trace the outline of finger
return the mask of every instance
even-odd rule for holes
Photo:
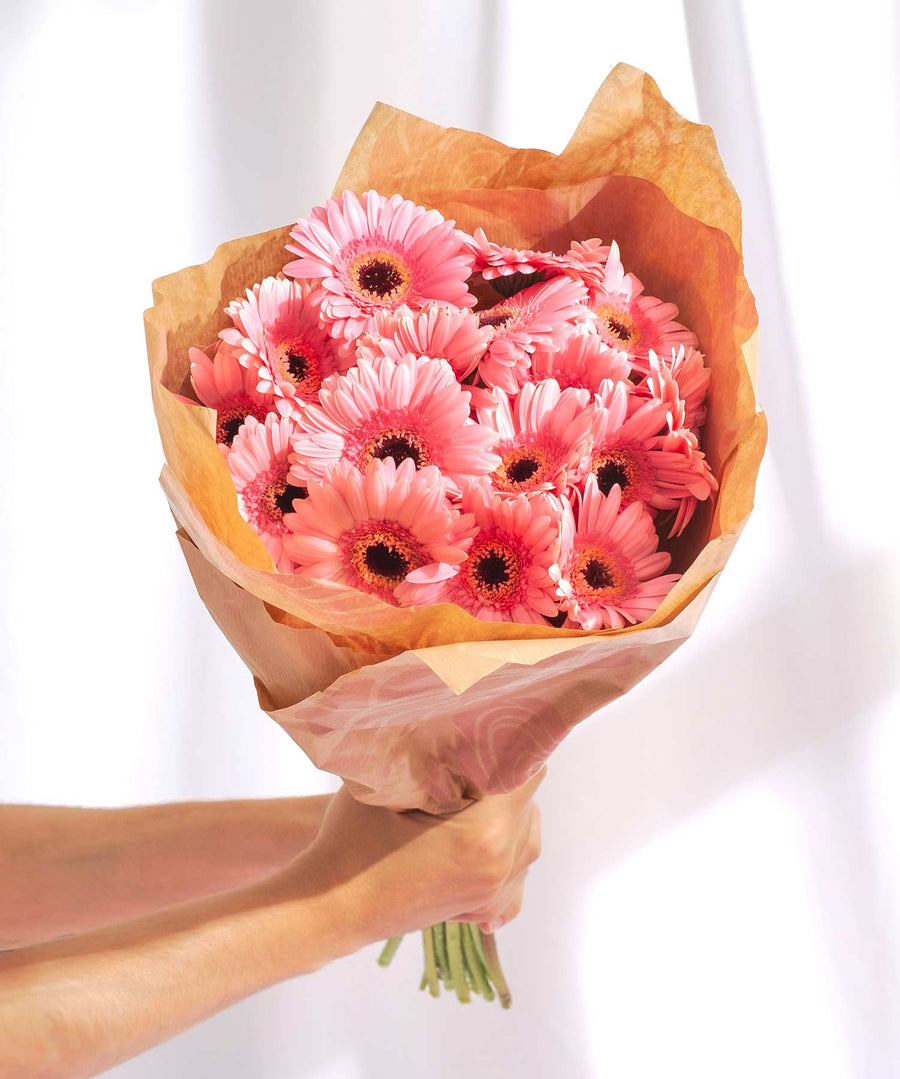
[[[483,932],[492,932],[502,924],[505,924],[517,915],[522,906],[527,868],[513,878],[495,899],[487,906],[475,912],[472,920],[478,923]]]

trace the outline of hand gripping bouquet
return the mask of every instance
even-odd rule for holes
[[[260,703],[319,767],[341,776],[358,799],[393,809],[448,813],[487,793],[513,790],[537,771],[572,726],[635,685],[689,636],[750,512],[766,429],[754,392],[756,311],[742,271],[739,203],[718,156],[710,130],[678,117],[645,74],[621,64],[607,78],[563,153],[511,149],[477,133],[442,128],[378,104],[356,141],[331,198],[293,225],[222,245],[209,262],[157,280],[146,320],[153,395],[166,461],[161,480],[178,526],[177,535],[200,596],[253,675]],[[472,991],[510,1002],[492,937],[472,926],[449,923],[424,932],[426,987],[437,996],[440,980],[464,1001]]]

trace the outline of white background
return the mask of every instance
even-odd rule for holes
[[[898,140],[896,28],[888,2],[806,5],[798,0],[577,2],[214,0],[2,0],[0,364],[0,589],[0,796],[5,800],[108,805],[187,798],[309,793],[333,787],[257,707],[250,679],[195,597],[156,478],[162,460],[149,399],[141,318],[152,278],[209,257],[218,241],[287,223],[323,199],[376,97],[444,124],[480,129],[511,144],[561,149],[599,83],[618,59],[648,69],[680,112],[714,126],[724,160],[744,200],[747,271],[762,317],[761,397],[773,428],[755,512],[692,641],[636,690],[580,727],[558,751],[540,797],[545,813],[545,853],[531,875],[525,910],[500,938],[517,999],[512,1013],[418,995],[419,945],[408,940],[389,973],[376,969],[374,947],[305,979],[273,988],[110,1073],[118,1079],[444,1077],[894,1079],[900,1072],[900,860],[897,497]]]

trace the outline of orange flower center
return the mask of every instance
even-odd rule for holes
[[[289,483],[286,476],[279,481],[270,485],[263,494],[260,500],[260,505],[264,512],[274,521],[280,521],[284,514],[294,512],[293,503],[295,499],[305,499],[308,493],[306,488]]]
[[[627,310],[614,305],[607,304],[602,306],[596,311],[601,330],[605,332],[608,337],[612,339],[612,343],[633,347],[639,343],[641,336],[639,328],[635,320]]]
[[[301,394],[313,394],[317,392],[322,381],[319,358],[314,346],[301,338],[282,342],[276,347],[276,356],[285,378],[293,383]]]
[[[232,399],[232,403],[224,408],[217,410],[216,441],[230,447],[248,415],[252,415],[261,422],[265,422],[267,411],[265,407],[255,401],[247,395],[241,395]]]
[[[501,464],[495,473],[495,483],[499,490],[514,491],[534,490],[547,480],[551,471],[552,463],[546,451],[534,446],[516,447],[503,455]]]
[[[372,522],[364,526],[350,542],[349,560],[358,577],[374,590],[391,591],[405,579],[408,573],[420,566],[423,561],[419,548],[407,530],[389,522]]]
[[[391,428],[378,433],[370,439],[363,452],[361,464],[364,468],[371,460],[392,458],[397,466],[405,459],[412,459],[417,469],[429,464],[429,457],[426,444],[419,436],[409,429]]]
[[[622,489],[622,505],[634,499],[640,479],[639,468],[633,456],[624,450],[607,450],[595,455],[592,466],[600,491],[607,496],[615,484]]]
[[[400,258],[387,251],[370,251],[357,256],[349,265],[349,276],[354,288],[367,301],[379,304],[397,304],[409,289],[410,283],[410,273]]]
[[[572,574],[573,581],[577,594],[597,596],[603,594],[624,592],[627,583],[624,575],[609,554],[597,545],[589,545],[577,554]]]
[[[465,581],[473,593],[486,604],[496,606],[502,605],[504,601],[515,597],[519,593],[521,570],[519,555],[508,546],[498,541],[494,540],[483,543],[476,551],[470,551],[468,558],[461,568],[461,572]]]

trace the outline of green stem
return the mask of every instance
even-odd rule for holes
[[[464,923],[461,928],[463,949],[467,970],[470,974],[473,982],[473,991],[483,996],[486,1000],[490,1001],[494,999],[494,994],[492,990],[480,957],[474,942],[474,935],[475,927],[468,923]]]
[[[511,1007],[512,999],[499,959],[495,938],[493,934],[485,934],[481,933],[482,948],[487,970],[496,989],[502,1008],[507,1009]]]
[[[445,923],[447,953],[454,986],[458,998],[461,1003],[469,1003],[470,999],[466,975],[465,965],[462,948],[460,923],[456,922]]]
[[[447,989],[454,988],[452,973],[446,946],[446,929],[444,923],[439,923],[433,927],[436,957],[439,975]]]
[[[388,967],[395,955],[403,939],[403,936],[398,936],[390,939],[386,942],[377,960],[378,964],[384,967]]]
[[[440,991],[437,972],[433,930],[429,928],[422,931],[425,961],[425,973],[424,977],[431,995],[435,997],[439,997]]]

